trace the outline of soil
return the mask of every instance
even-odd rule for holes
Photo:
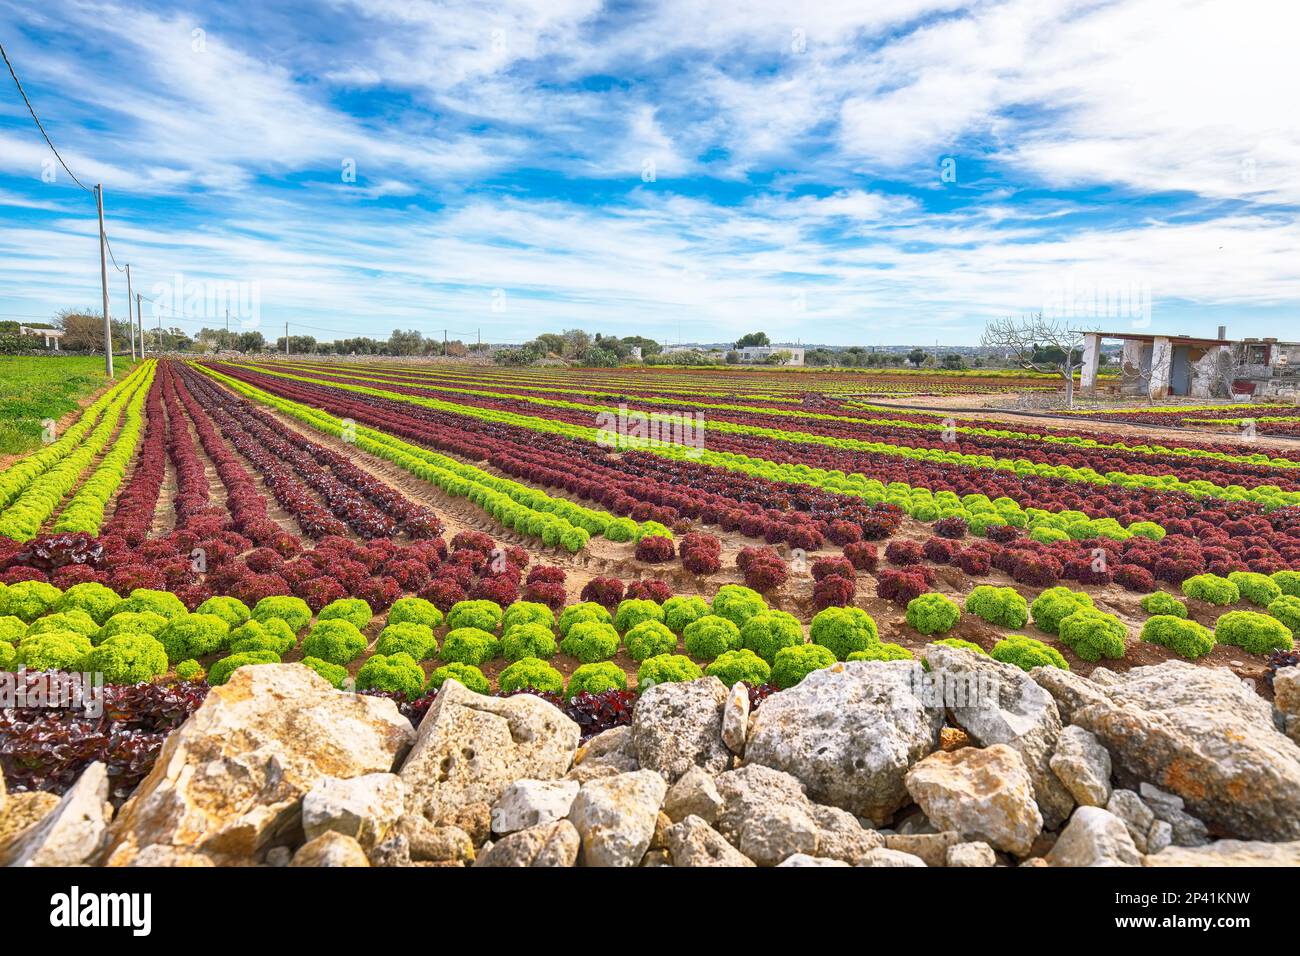
[[[871,404],[895,407],[902,411],[949,413],[957,417],[1007,424],[1026,431],[1041,431],[1045,429],[1063,429],[1077,431],[1097,431],[1149,441],[1156,439],[1165,442],[1221,443],[1235,440],[1235,433],[1230,431],[1162,424],[1145,424],[1096,420],[1091,416],[1055,414],[1050,410],[1019,410],[998,406],[1007,399],[1004,394],[987,395],[961,395],[927,396],[910,399],[882,397],[869,399]],[[1251,449],[1270,448],[1292,457],[1300,452],[1300,439],[1271,434],[1260,433],[1250,444]],[[1159,411],[1159,406],[1152,406],[1152,410]]]

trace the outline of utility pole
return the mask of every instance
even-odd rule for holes
[[[143,359],[145,351],[145,343],[143,335],[141,301],[141,294],[137,293],[135,296],[136,300],[136,319],[139,331],[140,345],[140,357]]]
[[[225,311],[225,325],[226,329],[227,337],[228,338],[230,331],[229,318],[229,310],[228,307]]]
[[[101,268],[102,301],[104,324],[106,363],[106,376],[111,381],[114,377],[112,346],[111,323],[109,309],[109,295],[107,281],[106,260],[106,240],[104,227],[103,206],[103,189],[102,184],[97,184],[95,188],[98,215]]]
[[[446,357],[447,353],[448,340],[447,339],[447,331],[448,330],[444,329],[444,345],[443,356]]]
[[[131,349],[131,355],[133,363],[136,359],[135,336],[135,327],[131,312],[133,295],[132,291],[131,268],[129,262],[126,266],[126,272],[128,287],[128,326]]]
[[[286,320],[285,327],[285,353],[288,357],[290,353],[289,336],[289,325]]]
[[[157,342],[157,351],[161,353],[163,350],[163,336],[161,324],[161,311],[159,311],[157,318],[158,319],[157,332],[158,341]]]

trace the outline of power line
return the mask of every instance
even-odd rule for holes
[[[125,272],[125,269],[117,264],[115,257],[112,250],[111,243],[108,239],[107,234],[105,234],[105,243],[108,249],[109,254],[113,264],[119,273]]]
[[[90,192],[90,189],[80,182],[59,153],[50,139],[33,108],[2,45],[0,45],[0,55],[3,59],[31,115],[47,144],[65,170],[77,185],[85,191]]]

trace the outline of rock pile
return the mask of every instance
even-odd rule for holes
[[[0,863],[11,865],[568,867],[573,866],[1159,866],[1300,865],[1300,756],[1295,675],[1279,672],[1275,708],[1229,672],[1170,662],[1117,674],[1098,669],[1090,678],[1046,667],[1027,673],[962,649],[931,646],[928,672],[908,661],[846,663],[819,671],[750,712],[748,694],[712,678],[657,685],[639,699],[630,726],[608,730],[580,746],[580,728],[556,708],[534,695],[486,698],[449,679],[416,731],[390,700],[337,691],[298,664],[242,667],[167,741],[153,770],[115,814],[103,765],[93,764],[61,800],[38,794],[0,794]]]

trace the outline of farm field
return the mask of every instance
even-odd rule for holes
[[[1046,381],[1018,374],[715,369],[528,369],[402,364],[400,362],[145,360],[126,372],[61,428],[56,440],[0,470],[0,670],[103,673],[118,704],[92,735],[57,712],[0,711],[0,762],[10,791],[64,792],[95,760],[104,761],[114,801],[121,804],[147,776],[168,732],[242,666],[301,661],[333,686],[390,698],[414,721],[449,678],[477,693],[542,695],[582,727],[584,739],[629,724],[638,698],[655,687],[716,675],[726,687],[747,684],[746,707],[758,714],[821,670],[841,671],[855,661],[913,661],[942,669],[996,661],[1040,678],[1045,687],[1093,675],[1099,688],[1164,664],[1181,682],[1229,673],[1270,709],[1276,685],[1293,686],[1300,628],[1300,448],[1240,441],[1186,441],[1108,431],[1110,420],[1081,414],[1076,425],[992,421],[976,411],[946,415],[872,401],[898,395],[1010,394]],[[1224,809],[1221,798],[1166,767],[1145,781],[1175,791],[1221,836],[1300,839],[1295,823],[1273,819],[1290,801],[1288,774],[1249,811]],[[1286,693],[1276,696],[1279,729],[1299,735]],[[881,824],[908,803],[858,814]]]
[[[52,419],[61,427],[64,417],[77,411],[83,398],[106,385],[103,356],[0,356],[0,467],[6,466],[15,454],[28,451],[41,443],[45,420]],[[118,374],[124,374],[132,365],[130,357],[114,356]]]
[[[1199,405],[1195,404],[1162,406],[1154,408],[1140,406],[1092,411],[1079,411],[1070,414],[1092,421],[1122,423],[1159,427],[1191,428],[1241,435],[1247,428],[1251,434],[1300,439],[1300,406],[1288,403],[1244,403]]]

